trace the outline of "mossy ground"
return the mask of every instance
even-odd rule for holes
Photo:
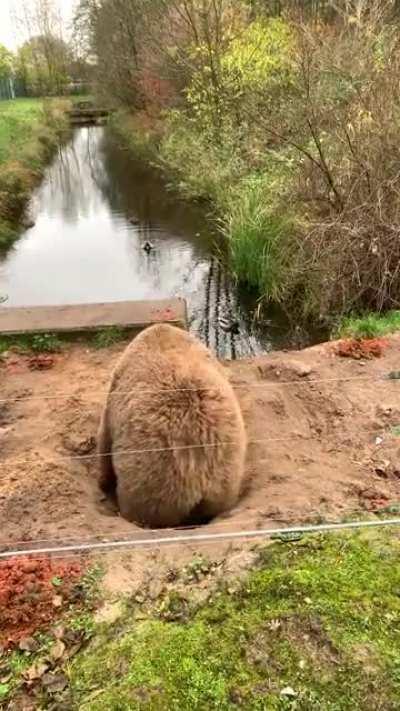
[[[68,680],[68,688],[60,695],[42,693],[40,709],[53,708],[56,701],[64,703],[66,708],[95,711],[231,709],[325,711],[368,711],[373,708],[389,711],[399,709],[400,686],[400,539],[397,529],[307,537],[295,543],[276,543],[261,550],[258,564],[239,585],[210,583],[210,599],[205,603],[195,603],[190,584],[185,595],[169,592],[148,606],[125,598],[123,615],[115,622],[94,624],[89,615],[69,622],[74,628],[86,630],[86,647],[64,664],[62,672]],[[18,678],[26,667],[26,656],[14,651],[11,664],[13,679],[6,684],[13,691],[18,688]],[[48,642],[43,645],[48,655]]]

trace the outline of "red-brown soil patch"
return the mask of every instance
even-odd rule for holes
[[[72,562],[52,561],[46,558],[29,559],[25,558],[14,558],[0,564],[0,646],[10,647],[34,634],[56,620],[72,602],[76,602],[79,598],[79,581],[82,575],[82,565],[76,561]]]
[[[340,341],[337,345],[337,354],[342,357],[352,358],[356,360],[376,358],[381,358],[388,344],[387,340],[375,338],[376,339],[351,339]]]

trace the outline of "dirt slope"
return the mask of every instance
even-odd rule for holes
[[[400,441],[396,427],[400,424],[400,382],[381,377],[399,368],[400,336],[389,339],[382,357],[361,361],[338,357],[334,344],[326,344],[299,352],[276,353],[255,359],[227,364],[232,380],[243,403],[250,439],[248,462],[249,488],[240,505],[223,520],[214,522],[219,530],[299,522],[322,517],[338,518],[351,511],[384,507],[400,499]],[[27,357],[11,355],[1,361],[0,372],[0,546],[11,542],[130,535],[136,528],[120,518],[96,488],[96,459],[71,459],[93,454],[99,417],[110,373],[123,345],[101,351],[94,351],[75,346],[58,355],[53,369],[32,371]]]

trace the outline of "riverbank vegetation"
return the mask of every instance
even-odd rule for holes
[[[400,68],[400,52],[398,4],[393,0],[375,0],[274,2],[267,0],[134,0],[80,0],[76,20],[82,43],[98,59],[98,91],[122,108],[124,127],[133,115],[135,143],[153,150],[153,157],[187,197],[208,200],[227,239],[233,271],[238,280],[266,300],[278,301],[297,317],[328,320],[350,312],[383,311],[398,307],[400,296],[400,175],[398,170],[400,138],[398,77]]]
[[[68,122],[65,111],[66,103],[62,100],[15,99],[17,100],[0,102],[0,246],[6,246],[18,235],[18,221],[33,189],[42,176],[42,171],[59,142],[62,134],[68,130]]]

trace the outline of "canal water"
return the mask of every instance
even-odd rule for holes
[[[117,144],[106,127],[82,127],[75,130],[70,142],[59,149],[32,201],[31,210],[36,225],[24,233],[6,254],[0,255],[0,295],[7,306],[49,305],[183,297],[187,300],[191,329],[221,357],[235,358],[253,355],[270,349],[294,345],[287,324],[277,314],[264,321],[254,318],[254,304],[240,294],[222,263],[217,236],[201,208],[182,202],[168,190],[157,173],[139,164]],[[143,247],[147,241],[153,247],[148,254]],[[237,322],[236,334],[229,330],[233,321]]]

